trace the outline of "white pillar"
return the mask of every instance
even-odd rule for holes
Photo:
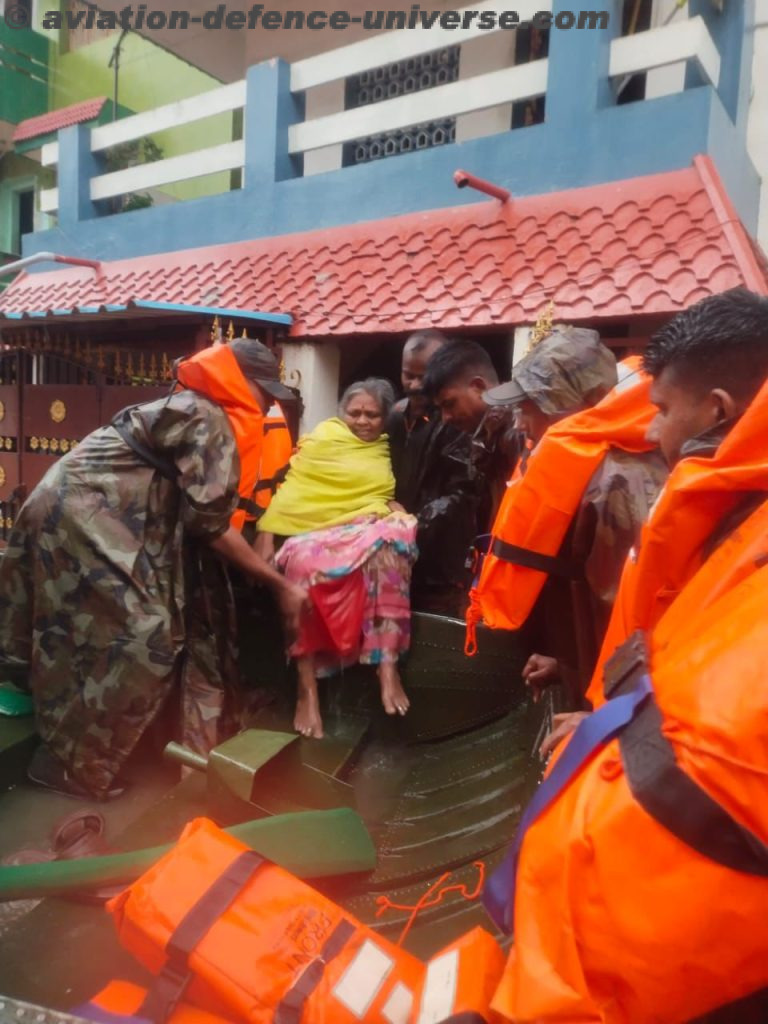
[[[667,66],[649,71],[646,77],[645,99],[647,100],[683,91],[686,67],[686,62],[682,61]],[[671,24],[688,19],[689,15],[687,5],[677,9],[676,0],[654,0],[652,7],[651,28],[657,28],[667,23]],[[674,10],[674,15],[668,23],[667,20]]]
[[[748,124],[748,151],[762,181],[759,220],[757,232],[757,240],[764,249],[768,248],[768,76],[765,71],[768,60],[768,0],[757,0],[755,13],[756,17],[752,79],[752,88]]]
[[[338,345],[334,342],[317,343],[309,342],[283,342],[283,357],[286,385],[300,388],[304,409],[300,427],[302,434],[311,430],[321,421],[337,414],[340,367],[340,354]]]
[[[464,42],[461,46],[459,70],[459,80],[466,79],[485,72],[506,68],[514,65],[516,31],[502,31]],[[512,103],[505,103],[484,110],[457,116],[456,121],[456,143],[511,130]]]
[[[344,111],[345,93],[345,79],[339,79],[307,90],[305,94],[305,120],[309,121],[324,116]],[[338,143],[304,153],[304,176],[340,169],[342,165],[342,144]],[[375,111],[371,109],[372,131],[375,131]]]
[[[523,325],[515,327],[511,357],[511,364],[513,368],[526,354],[529,348],[531,325]]]

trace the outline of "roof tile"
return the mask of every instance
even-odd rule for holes
[[[512,325],[534,320],[548,299],[554,299],[558,318],[574,320],[644,313],[670,314],[701,297],[746,282],[768,293],[768,265],[724,204],[722,186],[710,160],[698,157],[690,169],[567,192],[418,213],[383,221],[104,263],[101,276],[81,267],[42,273],[22,273],[0,297],[0,312],[43,310],[142,299],[294,314],[293,336],[361,335],[428,325],[445,328]]]
[[[87,122],[96,119],[107,101],[106,97],[99,97],[61,108],[22,121],[16,126],[11,139],[15,143],[50,134],[61,129],[75,124]]]

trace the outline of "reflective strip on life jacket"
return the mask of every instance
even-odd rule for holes
[[[493,527],[493,539],[504,545],[491,550],[484,561],[478,582],[471,592],[467,619],[466,654],[476,652],[476,624],[481,621],[492,628],[518,629],[525,623],[547,578],[548,572],[534,566],[534,559],[556,558],[581,501],[585,489],[610,448],[639,453],[651,450],[654,446],[646,441],[646,434],[655,413],[649,399],[650,381],[640,370],[640,358],[634,357],[622,364],[623,380],[595,407],[571,415],[548,429],[528,460],[525,474],[508,486]]]
[[[476,927],[431,957],[428,963],[414,1024],[463,1024],[470,1021],[485,1022],[489,1020],[491,1001],[504,969],[505,956],[496,940],[484,929]]]

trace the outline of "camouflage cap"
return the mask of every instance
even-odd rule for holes
[[[555,331],[536,345],[512,370],[512,381],[487,390],[483,396],[488,406],[515,405],[528,398],[546,415],[563,415],[591,406],[601,399],[617,382],[617,362],[610,350],[602,344],[596,331],[583,328],[565,327]]]

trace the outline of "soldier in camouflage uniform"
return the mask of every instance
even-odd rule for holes
[[[624,562],[666,478],[667,468],[658,449],[636,454],[611,447],[585,489],[579,509],[558,555],[585,567],[583,584],[549,577],[526,626],[534,650],[546,649],[555,657],[533,654],[524,668],[524,677],[535,688],[562,678],[572,704],[577,705],[591,674],[612,608]],[[492,409],[516,409],[516,421],[533,450],[549,426],[569,415],[597,404],[617,383],[622,370],[595,331],[564,326],[543,339],[514,367],[511,381],[485,392],[483,398]]]
[[[51,467],[21,509],[0,566],[0,644],[5,660],[27,664],[41,746],[29,770],[32,780],[71,794],[106,798],[118,793],[117,775],[172,692],[180,683],[185,739],[198,749],[210,747],[236,675],[234,611],[224,560],[273,590],[290,630],[294,628],[307,595],[267,564],[229,523],[239,499],[240,458],[233,428],[222,406],[199,392],[187,389],[134,408],[123,418],[122,437],[113,424],[95,431]],[[256,341],[241,338],[230,346],[253,397],[265,412],[273,397],[293,396],[277,382],[277,363],[267,348]]]

